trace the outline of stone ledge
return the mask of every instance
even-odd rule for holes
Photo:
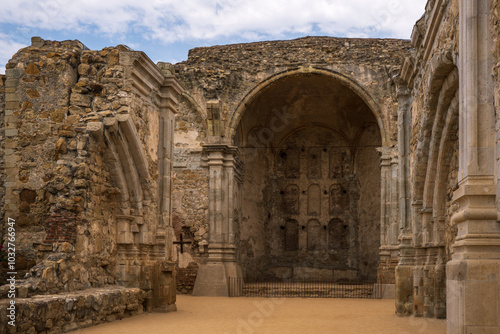
[[[106,287],[104,288],[96,288],[55,295],[40,295],[29,298],[15,298],[16,314],[15,327],[10,326],[7,322],[7,309],[10,299],[0,299],[0,334],[11,333],[62,333],[107,322],[142,313],[145,294],[142,290],[137,288]]]

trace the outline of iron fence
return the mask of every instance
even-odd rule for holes
[[[352,298],[381,299],[383,294],[382,285],[375,283],[341,282],[336,282],[321,280],[295,280],[277,281],[247,282],[241,278],[229,277],[229,297],[256,297],[279,298],[290,298],[294,297],[307,298]]]

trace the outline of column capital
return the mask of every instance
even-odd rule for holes
[[[397,159],[398,154],[398,150],[397,146],[382,146],[375,149],[381,154],[381,160],[389,160],[389,161],[395,158]]]
[[[240,151],[238,147],[224,144],[210,144],[208,145],[204,145],[203,148],[204,157],[202,159],[202,166],[208,167],[213,166],[220,166],[229,168],[233,169],[236,180],[241,183],[244,177],[244,165],[239,157]]]
[[[212,152],[219,152],[227,154],[231,154],[236,155],[234,154],[239,154],[239,150],[238,147],[225,144],[208,144],[203,146],[203,152],[209,153]]]

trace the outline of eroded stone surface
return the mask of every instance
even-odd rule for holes
[[[175,305],[175,255],[172,251],[173,231],[170,212],[170,192],[173,146],[173,122],[177,97],[183,89],[171,75],[164,73],[143,54],[121,46],[95,51],[89,50],[78,41],[46,41],[34,37],[33,45],[19,51],[9,62],[0,87],[3,126],[1,139],[2,151],[2,191],[3,217],[15,220],[17,285],[24,297],[70,292],[117,285],[142,289],[143,296],[134,309],[171,311]],[[9,288],[4,286],[1,290],[4,299]],[[85,315],[81,319],[92,324],[92,320]]]
[[[0,333],[61,333],[91,326],[105,322],[120,320],[127,317],[143,313],[143,303],[145,299],[145,294],[143,290],[136,288],[118,288],[97,288],[82,290],[77,292],[51,295],[36,295],[29,298],[16,298],[16,313],[19,317],[15,327],[8,326],[6,321],[2,321],[0,328]],[[7,320],[9,300],[0,300],[0,317]]]

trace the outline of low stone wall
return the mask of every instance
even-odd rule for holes
[[[108,287],[106,288],[94,288],[71,293],[52,295],[41,295],[30,298],[15,298],[15,327],[9,325],[8,321],[12,321],[8,318],[9,312],[8,308],[10,303],[10,299],[0,299],[0,334],[11,333],[61,333],[95,325],[100,323],[112,321],[143,313],[143,302],[146,294],[140,289],[132,288]]]
[[[191,294],[194,287],[199,266],[196,262],[190,262],[186,267],[182,268],[178,266],[176,268],[176,287],[178,293],[187,294]]]

